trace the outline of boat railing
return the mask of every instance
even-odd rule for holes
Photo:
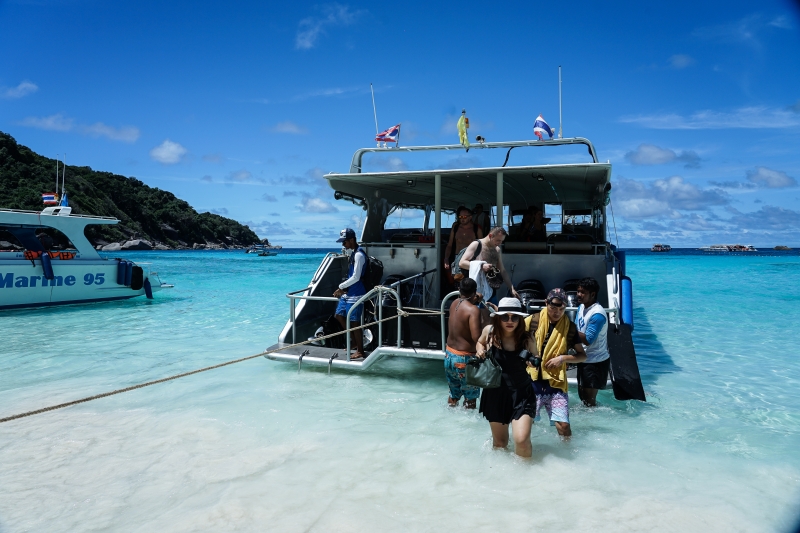
[[[445,296],[442,300],[440,309],[441,329],[441,344],[442,350],[445,350],[446,343],[445,326],[445,307],[447,302],[454,297],[459,295],[461,293],[458,291],[453,291]]]

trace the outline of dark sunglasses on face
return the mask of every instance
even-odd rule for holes
[[[515,323],[519,321],[520,317],[519,315],[511,314],[503,314],[505,315],[501,315],[501,321],[506,322],[510,321]]]

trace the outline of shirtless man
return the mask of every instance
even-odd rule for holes
[[[484,273],[490,272],[494,268],[498,269],[502,278],[509,290],[510,295],[518,299],[520,298],[518,293],[514,288],[502,262],[502,254],[500,246],[508,235],[506,231],[503,227],[499,226],[492,229],[487,236],[471,243],[463,254],[459,263],[460,268],[466,272],[470,271],[470,262],[473,260],[478,260],[486,262],[481,266]],[[497,304],[496,289],[494,294],[487,300]],[[480,253],[475,257],[478,246],[479,242],[481,246]]]
[[[446,356],[444,360],[444,366],[450,392],[447,404],[452,407],[457,406],[462,394],[464,398],[464,407],[468,409],[475,409],[477,399],[480,393],[480,388],[466,384],[465,367],[469,358],[476,354],[476,345],[481,333],[481,316],[480,311],[476,304],[481,300],[481,295],[476,292],[476,282],[469,278],[464,278],[460,285],[460,297],[451,304],[448,324],[449,328],[446,346]]]
[[[457,214],[458,218],[457,224],[453,225],[445,251],[444,256],[444,269],[450,270],[450,264],[455,258],[455,254],[463,249],[476,239],[481,239],[484,235],[482,230],[479,225],[473,222],[471,212],[468,208],[462,206],[458,208]]]

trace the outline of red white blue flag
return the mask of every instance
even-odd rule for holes
[[[55,193],[43,193],[42,196],[43,203],[46,205],[58,205],[58,201],[56,197]]]
[[[400,132],[400,123],[382,132],[377,134],[375,140],[378,142],[396,142]]]
[[[543,133],[547,133],[552,140],[553,136],[553,131],[544,119],[541,114],[537,118],[534,124],[534,134],[541,140],[543,140]]]

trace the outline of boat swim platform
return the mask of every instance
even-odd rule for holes
[[[297,362],[300,369],[305,364],[320,366],[328,366],[329,370],[333,368],[357,371],[367,370],[381,360],[388,356],[444,361],[445,352],[439,350],[407,348],[399,348],[395,346],[382,346],[366,354],[366,358],[353,361],[347,361],[345,349],[325,347],[311,344],[296,346],[289,343],[277,343],[267,348],[268,353],[264,357],[271,360],[283,362]],[[568,384],[577,387],[577,368],[568,366],[567,376]],[[288,346],[292,347],[279,351],[274,351]],[[606,386],[611,387],[610,378]]]

